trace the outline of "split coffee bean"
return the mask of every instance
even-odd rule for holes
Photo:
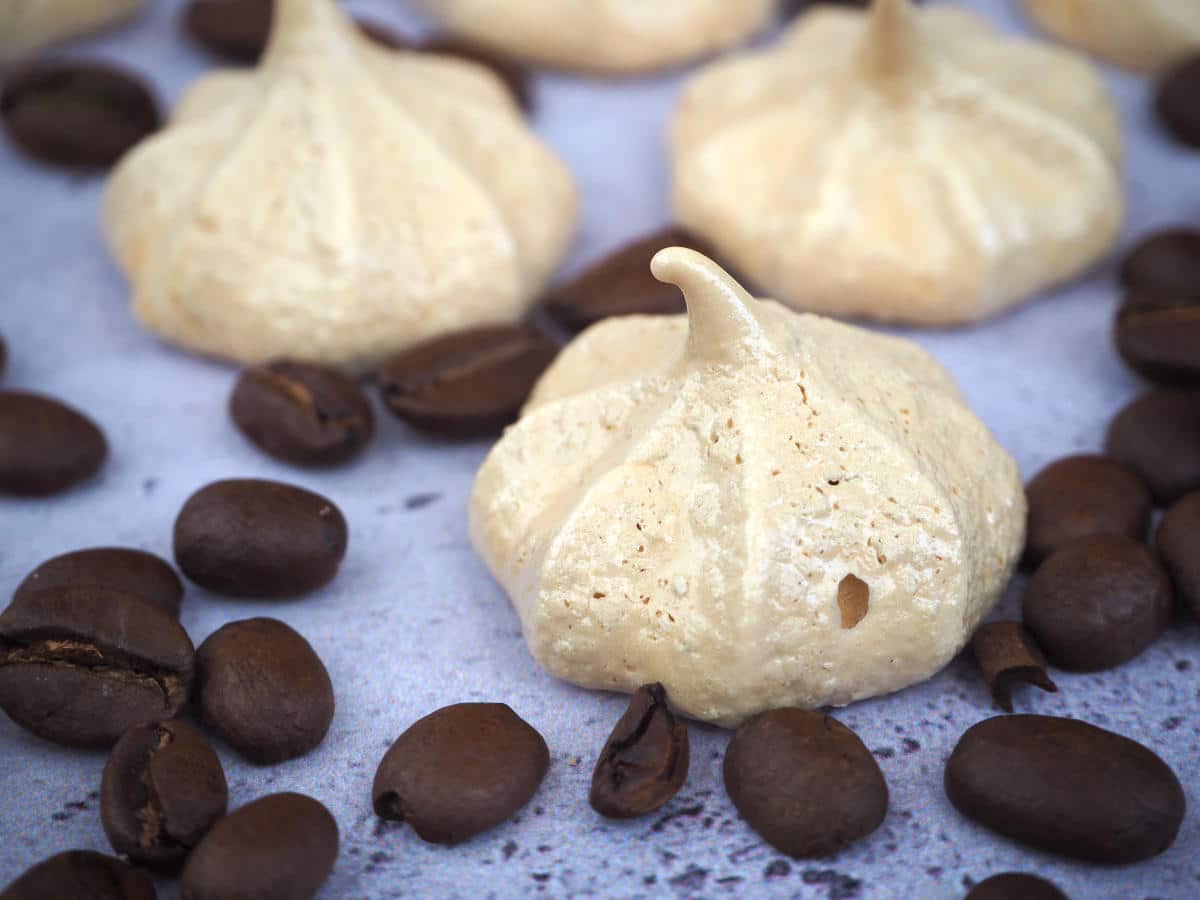
[[[1035,567],[1054,551],[1077,539],[1099,535],[1115,535],[1140,540],[1145,536],[1152,512],[1153,500],[1149,489],[1139,476],[1129,467],[1100,456],[1080,455],[1059,460],[1046,467],[1032,479],[1026,489],[1028,509],[1025,563]]]
[[[368,399],[354,379],[334,369],[314,364],[281,360],[245,371],[236,384],[230,400],[230,416],[243,434],[264,452],[285,462],[303,466],[332,466],[347,462],[360,454],[374,433],[374,416]]]
[[[1196,617],[1200,618],[1200,491],[1188,495],[1171,507],[1163,517],[1156,536],[1156,545],[1163,562],[1172,579],[1178,596],[1191,610]]]
[[[48,396],[20,391],[0,390],[0,493],[24,496],[42,496],[60,492],[95,474],[104,462],[108,452],[107,442],[101,430],[83,414]]]
[[[178,620],[183,594],[182,583],[172,567],[159,557],[143,551],[129,548],[104,547],[80,550],[57,556],[42,563],[19,584],[13,597],[13,603],[25,601],[33,593],[53,588],[98,587],[134,595]]]
[[[740,725],[726,751],[723,770],[726,790],[741,816],[769,844],[792,858],[816,858],[828,856],[875,831],[885,818],[888,804],[888,788],[876,760],[855,733],[835,719],[819,712],[787,708],[766,711]]]
[[[988,878],[973,887],[963,900],[1068,900],[1067,896],[1052,883],[1034,875],[1022,873],[1003,873]]]
[[[33,62],[8,73],[0,97],[0,118],[11,140],[30,156],[45,163],[74,168],[101,168],[111,166],[128,150],[161,127],[161,118],[154,95],[145,82],[128,70],[105,62]]]
[[[1046,673],[1044,657],[1028,633],[1018,622],[991,622],[979,627],[972,638],[972,649],[995,703],[1006,712],[1013,712],[1012,691],[1015,684],[1023,682],[1034,685],[1047,692],[1057,692],[1057,687]]]
[[[1200,55],[1193,55],[1169,70],[1158,87],[1155,100],[1155,108],[1160,120],[1168,132],[1180,142],[1191,147],[1200,148]]]
[[[1135,741],[1077,720],[1030,715],[991,718],[969,728],[953,750],[945,769],[945,791],[959,813],[998,833],[1044,851],[1102,863],[1115,864],[1141,861],[1166,850],[1174,841],[1184,816],[1186,800],[1178,778],[1161,758]]]
[[[618,722],[603,748],[593,774],[590,796],[591,807],[606,817],[622,819],[644,815],[661,807],[676,795],[686,780],[689,767],[689,743],[687,725],[668,709],[666,691],[660,683],[641,686],[633,695],[628,709]]]
[[[73,746],[112,746],[127,729],[137,724],[173,718],[187,702],[193,674],[194,652],[190,639],[175,618],[129,593],[94,587],[64,587],[30,593],[0,614],[0,706],[17,724],[46,739]]]
[[[322,742],[333,718],[335,703],[332,685],[326,668],[307,640],[285,623],[264,617],[228,623],[208,637],[196,652],[197,697],[203,721],[247,759],[260,765],[277,763],[306,754]]]
[[[409,823],[424,841],[455,845],[496,826],[512,816],[534,796],[549,767],[549,752],[543,737],[506,705],[495,703],[464,703],[444,707],[416,722],[395,741],[380,763],[373,785],[373,806],[378,817]]]
[[[199,731],[181,720],[136,725],[124,734],[114,747],[103,772],[100,795],[100,814],[103,828],[114,850],[139,865],[169,872],[179,871],[188,854],[215,822],[225,814],[228,797],[227,784],[221,763],[208,740]]]
[[[417,48],[423,52],[456,57],[485,67],[498,77],[520,108],[527,113],[531,110],[533,103],[529,77],[527,72],[520,64],[500,56],[485,47],[459,36],[447,33],[433,35]]]
[[[266,480],[238,479],[214,482],[191,495],[181,510],[174,526],[174,552],[177,565],[189,579],[217,594],[265,598],[290,598],[322,587],[334,578],[347,549],[348,531],[344,516],[332,500],[298,487]]]
[[[295,793],[279,793],[258,799],[236,810],[216,823],[188,858],[182,877],[182,897],[187,900],[305,900],[315,896],[332,872],[337,858],[339,842],[337,822],[324,805],[308,796]]]
[[[0,900],[100,900],[155,900],[157,895],[152,883],[146,876],[117,859],[90,851],[76,850],[57,854],[35,865],[19,877],[0,893]]]
[[[456,333],[419,346],[396,357],[380,371],[379,378],[384,400],[394,414],[416,428],[452,438],[471,438],[495,433],[514,420],[540,377],[558,353],[558,347],[536,328],[525,325],[487,327]]]
[[[1029,580],[1023,603],[1023,619],[1054,666],[1072,671],[1099,671],[1116,667],[1140,654],[1160,636],[1169,623],[1173,604],[1173,593],[1169,577],[1161,562],[1143,544],[1126,538],[1102,536],[1076,541],[1049,557]]]
[[[1135,470],[1145,480],[1159,504],[1170,504],[1187,493],[1200,489],[1200,391],[1156,389],[1145,393],[1122,410],[1110,424],[1106,441],[1106,452],[1111,457]]]

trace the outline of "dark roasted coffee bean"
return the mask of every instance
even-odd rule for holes
[[[884,820],[888,804],[888,789],[877,762],[855,733],[838,721],[819,712],[787,708],[763,712],[739,726],[729,745],[724,760],[724,784],[739,814],[772,846],[793,858],[817,858],[827,856],[872,833]]]
[[[0,95],[0,117],[12,141],[30,156],[42,162],[68,167],[91,168],[111,166],[128,150],[160,127],[161,119],[153,93],[147,85],[131,71],[106,63],[37,62],[9,72]]]
[[[1200,295],[1200,230],[1184,227],[1176,227],[1155,232],[1140,240],[1126,255],[1120,266],[1120,280],[1125,289],[1133,293],[1173,297]]]
[[[174,531],[174,551],[177,564],[187,577],[214,593],[265,598],[287,598],[306,593],[329,583],[335,576],[346,551],[349,531],[341,511],[328,499],[298,487],[265,480],[237,479],[212,483],[190,496],[177,518]]]
[[[42,563],[23,580],[14,593],[13,602],[21,602],[34,592],[63,587],[100,587],[133,595],[155,606],[175,619],[179,617],[183,587],[173,568],[159,557],[143,551],[127,548],[104,547],[80,550],[57,556]]]
[[[1155,108],[1160,120],[1168,132],[1180,142],[1200,149],[1200,53],[1184,60],[1169,70],[1158,86],[1155,101]]]
[[[93,475],[105,460],[108,450],[104,435],[92,421],[77,411],[48,396],[18,391],[0,390],[0,493],[24,496],[42,496],[59,492]]]
[[[414,348],[394,358],[378,373],[384,399],[394,414],[415,427],[444,436],[463,438],[487,435],[514,421],[537,381],[556,356],[558,347],[539,331],[531,326],[514,325],[482,328],[453,334]]]
[[[1013,712],[1012,689],[1016,683],[1028,683],[1050,692],[1057,692],[1057,687],[1045,672],[1045,659],[1026,630],[1018,622],[996,622],[980,626],[973,636],[972,649],[995,703],[1006,712]]]
[[[603,748],[593,774],[590,796],[591,807],[604,816],[620,819],[641,816],[658,809],[675,796],[686,780],[689,766],[689,742],[686,724],[672,713],[667,704],[666,692],[660,683],[641,686],[634,694],[627,710],[618,722]]]
[[[973,887],[963,900],[1068,900],[1067,896],[1052,883],[1034,875],[1019,873],[1003,873],[988,878]]]
[[[246,437],[267,453],[286,462],[308,466],[328,466],[347,462],[361,452],[374,433],[374,418],[369,401],[356,381],[342,373],[324,366],[288,361],[277,361],[245,371],[236,384],[230,400],[230,411],[234,422]]]
[[[1178,596],[1191,610],[1196,617],[1200,618],[1200,490],[1186,496],[1171,507],[1163,517],[1156,535],[1156,547],[1172,579]]]
[[[660,230],[627,244],[582,272],[570,281],[551,290],[545,305],[548,313],[565,328],[577,331],[608,317],[630,315],[673,315],[686,313],[682,291],[676,286],[658,281],[651,273],[650,264],[655,254],[666,247],[684,246],[711,256],[711,251],[703,241],[681,228],[672,226]]]
[[[30,593],[0,614],[0,706],[19,725],[40,736],[66,745],[109,746],[134,724],[174,717],[187,701],[193,673],[194,653],[191,641],[176,619],[133,595],[103,588],[65,587]]]
[[[1142,544],[1124,537],[1100,536],[1077,541],[1052,554],[1031,577],[1023,600],[1023,618],[1053,666],[1073,671],[1098,671],[1116,667],[1140,654],[1162,634],[1169,622],[1174,600],[1169,576],[1159,560]]]
[[[395,741],[380,763],[373,785],[373,805],[377,816],[409,823],[421,838],[432,843],[457,844],[494,827],[512,816],[534,796],[549,766],[549,751],[541,735],[506,705],[493,703],[465,703],[444,707],[416,722]]]
[[[294,793],[281,793],[263,797],[244,806],[217,822],[189,857],[181,879],[183,900],[307,900],[314,897],[332,872],[337,858],[339,839],[337,823],[324,805],[309,797]]]
[[[455,57],[484,66],[500,79],[520,108],[527,112],[532,108],[532,95],[528,73],[521,65],[461,36],[444,33],[431,36],[420,44],[419,49],[424,52]]]
[[[1175,839],[1185,812],[1185,796],[1176,775],[1155,753],[1130,739],[1076,720],[1032,715],[995,717],[972,726],[958,742],[945,768],[945,791],[959,813],[1010,838],[1048,852],[1110,864],[1140,861],[1164,851]]]
[[[1027,564],[1036,566],[1054,551],[1079,538],[1105,534],[1142,540],[1149,525],[1153,502],[1150,490],[1138,475],[1129,467],[1100,456],[1071,456],[1051,464],[1035,476],[1027,486],[1028,518],[1025,558]]]
[[[1109,456],[1130,466],[1146,481],[1158,503],[1166,505],[1194,490],[1200,490],[1200,391],[1160,390],[1148,391],[1123,409],[1109,425],[1105,449]]]
[[[206,738],[192,726],[177,720],[133,726],[116,744],[103,771],[100,795],[100,811],[102,826],[115,851],[138,864],[169,872],[178,871],[189,853],[215,821],[225,814],[228,796],[226,780],[219,758]]]
[[[228,623],[203,641],[196,654],[197,697],[203,721],[247,759],[258,764],[277,763],[306,754],[322,742],[334,715],[334,693],[327,669],[306,639],[283,622],[265,617]]]
[[[0,900],[155,900],[157,895],[153,885],[146,876],[117,859],[87,850],[76,850],[57,854],[30,868],[0,893]]]
[[[1128,366],[1147,378],[1161,384],[1200,388],[1200,284],[1194,294],[1175,296],[1141,293],[1127,295],[1118,312],[1115,328],[1116,346]]]

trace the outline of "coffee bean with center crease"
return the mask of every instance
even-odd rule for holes
[[[0,706],[18,724],[41,737],[64,744],[80,746],[110,746],[132,725],[174,717],[187,701],[193,673],[194,651],[190,639],[174,618],[133,595],[103,588],[63,587],[30,593],[0,614]]]
[[[457,844],[492,828],[513,815],[534,796],[549,766],[549,751],[542,736],[504,703],[463,703],[442,708],[415,723],[398,738],[385,755],[377,771],[373,787],[373,808],[380,817],[409,823],[421,838],[432,843]]]
[[[1169,70],[1158,86],[1155,99],[1155,109],[1160,120],[1170,134],[1180,142],[1200,149],[1200,53],[1187,58]]]
[[[340,372],[320,365],[282,360],[246,371],[238,380],[230,400],[230,410],[233,421],[246,437],[267,453],[286,462],[307,466],[331,466],[350,461],[362,451],[374,433],[374,418],[369,401],[356,381]]]
[[[1200,391],[1190,391],[1158,389],[1145,393],[1122,410],[1109,425],[1106,441],[1106,454],[1112,458],[1127,465],[1139,474],[1150,488],[1157,502],[1165,505],[1200,487]]]
[[[133,595],[155,606],[173,618],[178,619],[184,588],[173,568],[158,556],[136,549],[112,547],[101,547],[70,552],[43,562],[18,585],[13,597],[13,602],[21,602],[31,594],[52,588],[73,587],[100,587]]]
[[[746,822],[773,847],[794,858],[817,858],[827,856],[872,833],[885,819],[888,803],[888,788],[876,760],[855,733],[832,717],[817,712],[785,708],[763,712],[739,726],[726,752],[723,769],[726,788],[733,803]]]
[[[107,443],[101,430],[83,414],[48,396],[18,391],[0,390],[0,493],[22,496],[42,496],[57,493],[80,482],[96,473],[108,455]]]
[[[304,755],[321,743],[333,718],[335,703],[332,685],[326,668],[307,640],[286,624],[275,619],[257,618],[229,623],[210,635],[196,652],[197,699],[203,721],[247,759],[258,764],[272,764]]]
[[[124,68],[97,62],[35,62],[9,72],[0,95],[0,118],[12,141],[30,156],[45,163],[78,168],[101,168],[113,165],[125,152],[161,127],[161,117],[152,91],[140,78]]]
[[[177,564],[189,579],[217,594],[266,598],[290,598],[316,589],[333,580],[347,549],[348,533],[345,519],[335,504],[322,496],[294,486],[266,480],[236,479],[212,483],[191,495],[174,523],[174,551]]]
[[[1067,896],[1052,883],[1034,875],[1022,873],[1003,873],[988,878],[973,887],[963,900],[1068,900]]]
[[[1200,490],[1186,496],[1171,507],[1163,517],[1156,535],[1157,549],[1171,577],[1179,597],[1191,610],[1196,617],[1200,619]]]
[[[138,725],[126,732],[114,747],[103,772],[100,795],[100,814],[103,828],[115,851],[137,864],[168,872],[178,872],[190,851],[225,812],[228,798],[227,784],[219,758],[204,735],[183,721],[176,720]]]
[[[117,859],[87,850],[75,850],[57,854],[35,865],[19,877],[0,893],[0,900],[155,900],[157,895],[152,883],[146,876]]]
[[[1009,838],[1051,853],[1108,864],[1136,862],[1163,852],[1174,842],[1185,813],[1186,800],[1179,780],[1167,764],[1147,748],[1127,738],[1077,720],[1030,715],[990,718],[971,727],[961,738],[946,764],[944,784],[948,798],[961,814]]]
[[[378,373],[384,400],[393,413],[418,429],[454,438],[467,438],[493,434],[515,419],[540,376],[555,358],[558,348],[548,337],[529,325],[487,327],[453,334],[413,348],[393,359]]]
[[[294,793],[280,793],[260,798],[238,809],[216,823],[189,857],[182,876],[182,895],[185,900],[306,900],[315,896],[332,872],[337,858],[339,839],[337,823],[323,804],[307,796]]]

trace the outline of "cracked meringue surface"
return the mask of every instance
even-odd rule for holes
[[[131,15],[143,5],[144,0],[5,0],[0,5],[0,62],[8,62],[30,54],[50,45],[116,22]]]
[[[1191,0],[1023,0],[1026,10],[1036,23],[1048,33],[1065,42],[1129,70],[1150,73],[1160,72],[1200,48],[1200,4]]]

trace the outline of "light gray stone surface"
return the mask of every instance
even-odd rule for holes
[[[0,596],[43,558],[82,546],[123,543],[169,556],[172,519],[189,493],[217,477],[264,476],[299,483],[336,499],[352,524],[349,556],[335,584],[307,600],[278,604],[228,601],[189,587],[182,620],[196,643],[229,620],[263,614],[281,616],[308,637],[328,665],[337,693],[338,712],[325,743],[309,757],[271,768],[255,768],[221,745],[235,807],[272,790],[306,791],[328,805],[341,825],[342,854],[323,898],[577,896],[657,897],[956,898],[967,880],[1014,868],[1050,876],[1075,898],[1188,898],[1200,895],[1200,816],[1193,810],[1172,850],[1144,864],[1106,870],[1058,860],[991,836],[953,813],[940,786],[943,763],[963,729],[993,712],[973,665],[963,658],[926,684],[837,713],[875,751],[891,788],[890,815],[874,837],[821,862],[785,862],[739,821],[723,791],[720,769],[727,733],[693,726],[692,774],[683,792],[660,815],[618,826],[599,819],[586,803],[591,765],[625,700],[559,684],[536,668],[521,640],[517,618],[470,549],[464,520],[472,477],[487,445],[439,445],[382,414],[379,438],[360,465],[323,475],[289,469],[258,454],[230,425],[224,409],[234,370],[173,351],[139,330],[127,312],[127,288],[104,251],[97,223],[103,180],[62,174],[27,162],[0,141],[0,328],[10,345],[9,385],[50,392],[91,413],[108,432],[113,454],[100,479],[57,499],[26,502],[0,499]],[[1139,389],[1111,349],[1109,330],[1116,297],[1109,265],[1092,277],[983,327],[951,333],[913,332],[960,380],[973,405],[1029,475],[1057,456],[1099,447],[1107,419]],[[382,826],[370,812],[369,793],[375,766],[397,733],[441,704],[472,699],[505,701],[546,735],[553,767],[537,797],[515,820],[457,849],[424,845],[407,828]],[[679,85],[678,77],[603,83],[553,75],[538,79],[536,128],[575,168],[584,194],[584,222],[569,269],[667,219],[668,168],[661,132]],[[1075,716],[1136,738],[1158,751],[1177,770],[1193,803],[1200,799],[1198,626],[1187,622],[1116,673],[1056,676],[1059,695],[1020,690],[1017,709]],[[98,819],[96,794],[105,753],[72,751],[37,740],[4,719],[0,722],[0,885],[52,852],[79,847],[108,850]],[[1113,73],[1110,79],[1130,130],[1130,236],[1171,221],[1200,221],[1200,157],[1171,149],[1150,121],[1145,82]],[[151,76],[164,98],[173,99],[211,61],[181,38],[175,26],[179,3],[161,1],[134,25],[65,50],[120,59]],[[395,25],[422,25],[395,0],[368,0],[350,5]],[[1022,28],[1006,0],[977,0],[970,5]],[[160,896],[177,897],[177,886],[164,881]]]

